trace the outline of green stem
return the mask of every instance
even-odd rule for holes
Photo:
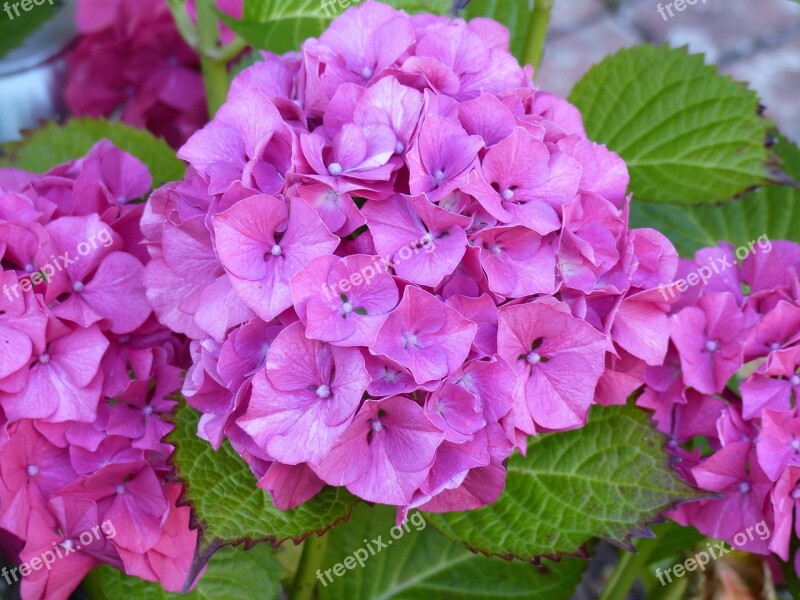
[[[246,49],[248,45],[245,40],[237,36],[229,43],[218,50],[211,58],[227,63],[237,57],[240,53]]]
[[[523,55],[523,63],[530,64],[534,67],[536,73],[540,67],[544,53],[545,43],[551,15],[554,3],[554,0],[535,0],[534,6],[531,16],[531,20],[529,26],[529,34]]]
[[[637,546],[636,554],[621,550],[620,559],[615,568],[611,578],[599,600],[625,600],[638,577],[646,566],[651,555],[661,541],[657,538],[641,538]]]
[[[319,537],[313,534],[304,540],[303,550],[298,569],[293,581],[290,596],[290,600],[312,600],[317,586],[317,578],[316,574],[319,569],[326,550],[327,542],[327,536]]]
[[[648,600],[681,600],[687,597],[686,591],[687,592],[689,585],[689,577],[682,577],[657,588],[647,594]]]
[[[190,19],[185,6],[185,0],[168,0],[168,4],[173,16],[176,26],[187,44],[191,47],[196,50],[198,43],[198,35],[196,26]]]
[[[201,66],[206,92],[209,117],[212,118],[225,101],[227,97],[229,82],[227,67],[227,61],[215,57],[220,52],[219,41],[219,23],[216,13],[216,6],[214,0],[197,0],[198,51],[201,61]]]

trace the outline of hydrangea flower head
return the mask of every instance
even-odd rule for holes
[[[68,598],[89,570],[104,563],[151,581],[159,581],[172,592],[182,590],[196,546],[197,532],[189,529],[188,509],[176,506],[182,485],[166,483],[167,461],[174,448],[163,440],[174,426],[167,419],[177,403],[169,397],[179,388],[183,359],[182,343],[155,318],[144,287],[145,263],[150,257],[141,251],[142,234],[136,225],[144,213],[144,203],[136,202],[151,186],[150,174],[140,161],[103,140],[84,157],[40,175],[0,170],[0,407],[0,544],[15,563],[27,562],[58,546],[66,551],[63,559],[22,579],[22,598]],[[103,531],[87,544],[82,534]]]
[[[671,280],[678,265],[675,250],[660,233],[627,229],[627,171],[621,158],[587,139],[577,110],[565,101],[533,87],[529,72],[510,55],[508,30],[493,21],[410,15],[377,2],[367,1],[347,10],[317,39],[306,40],[298,54],[268,55],[234,79],[226,106],[178,152],[189,166],[185,180],[162,187],[150,197],[142,223],[150,258],[145,274],[147,294],[161,323],[190,337],[193,363],[183,388],[189,404],[202,413],[198,434],[218,448],[226,437],[249,463],[259,483],[282,509],[298,505],[327,485],[342,486],[368,501],[396,505],[401,516],[414,506],[433,511],[466,510],[494,502],[505,487],[505,461],[516,446],[525,449],[525,435],[582,427],[596,396],[618,404],[645,381],[645,365],[661,363],[668,352],[668,305],[655,288]]]
[[[659,428],[670,436],[676,470],[690,483],[716,496],[681,506],[670,514],[677,522],[693,525],[706,535],[721,539],[762,555],[774,554],[789,562],[792,533],[800,530],[795,506],[800,495],[800,419],[797,412],[797,394],[800,389],[800,299],[796,282],[800,267],[800,245],[770,240],[764,236],[736,250],[728,243],[697,251],[694,260],[680,260],[679,272],[691,283],[693,274],[716,271],[704,282],[679,295],[667,287],[660,291],[666,296],[674,295],[669,322],[669,350],[665,365],[645,367],[645,388],[637,403],[653,411]],[[742,543],[737,534],[757,524],[768,533]],[[704,452],[690,449],[695,436],[705,436],[709,448]]]

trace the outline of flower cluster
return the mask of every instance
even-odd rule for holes
[[[466,510],[494,502],[505,485],[505,460],[515,447],[526,451],[526,435],[582,427],[592,402],[621,403],[644,381],[644,366],[661,364],[668,348],[668,306],[655,287],[673,278],[679,259],[668,240],[653,230],[627,230],[627,170],[621,158],[587,139],[578,111],[562,99],[533,88],[530,75],[509,53],[509,32],[494,21],[408,15],[375,1],[348,10],[318,39],[307,40],[300,52],[280,57],[269,54],[234,80],[227,104],[178,153],[190,166],[185,180],[162,187],[150,199],[142,223],[152,256],[144,282],[160,322],[190,337],[193,362],[183,389],[189,403],[203,413],[198,434],[218,448],[227,436],[281,509],[295,506],[316,494],[326,484],[345,487],[367,501],[434,511]]]
[[[175,25],[167,2],[160,0],[79,0],[76,21],[80,38],[67,57],[68,75],[66,98],[69,110],[75,115],[108,116],[119,112],[122,121],[136,127],[149,129],[176,148],[207,121],[204,87],[197,55],[183,40]],[[219,8],[232,16],[241,17],[242,0],[220,0]]]
[[[88,570],[103,562],[176,591],[182,588],[194,551],[197,533],[189,529],[189,509],[176,506],[182,486],[165,482],[172,447],[161,441],[173,426],[163,419],[177,403],[168,396],[180,389],[185,350],[172,333],[157,322],[148,303],[143,282],[146,260],[139,223],[145,205],[139,201],[151,188],[151,177],[142,163],[103,140],[83,158],[38,175],[10,169],[0,170],[0,410],[0,548],[18,564],[30,565],[4,575],[10,583],[21,581],[24,598],[67,598]],[[44,567],[40,558],[55,554],[59,557]]]
[[[773,242],[764,236],[737,251],[728,243],[699,251],[694,260],[681,260],[678,273],[690,282],[700,276],[705,285],[681,290],[664,289],[665,295],[677,298],[670,317],[670,347],[664,366],[646,369],[646,388],[637,403],[653,411],[659,428],[671,436],[670,446],[678,472],[691,483],[718,496],[682,506],[671,514],[681,524],[692,524],[704,534],[727,541],[753,553],[767,554],[771,551],[789,561],[794,511],[800,500],[800,419],[797,413],[797,395],[800,390],[800,246],[790,242]],[[764,520],[772,534],[768,537],[735,537]],[[795,565],[800,568],[800,555],[795,555]],[[698,435],[708,444],[697,444]]]

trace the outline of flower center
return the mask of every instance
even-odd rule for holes
[[[491,254],[497,256],[495,255],[499,255],[502,251],[502,248],[497,244],[493,244],[489,249]]]
[[[80,293],[85,290],[85,285],[81,282],[80,281],[73,283],[73,284],[72,288],[75,293]]]
[[[791,494],[794,499],[800,499],[800,487],[796,487],[792,492]]]
[[[124,485],[122,484],[120,484],[116,486],[116,494],[120,495],[125,493],[126,489]]]
[[[41,364],[47,364],[49,363],[51,358],[49,354],[48,353],[44,353],[40,355],[38,359]]]
[[[367,66],[366,66],[362,69],[361,73],[362,77],[367,80],[372,78],[373,74],[373,69]]]
[[[414,347],[418,347],[418,337],[414,334],[410,332],[405,332],[403,335],[403,343],[405,348]]]
[[[718,342],[714,340],[710,340],[705,343],[705,349],[709,352],[715,352],[718,350],[719,346]]]
[[[750,483],[746,482],[742,482],[739,487],[741,494],[745,494],[749,492],[751,488]]]
[[[770,349],[773,351],[779,350],[781,346],[780,343],[776,342],[775,342],[770,345]]]
[[[405,150],[405,146],[403,142],[399,140],[396,143],[395,150],[395,154],[403,154]]]
[[[33,264],[30,264],[30,263],[24,266],[24,268],[25,272],[30,273],[32,273],[34,269],[34,268]]]
[[[790,447],[796,452],[800,449],[800,439],[794,438],[790,443]]]
[[[119,343],[123,345],[128,343],[130,340],[131,339],[129,335],[126,334],[126,335],[121,336],[118,341]]]
[[[537,364],[541,361],[541,357],[537,352],[533,351],[529,352],[526,357],[526,362],[531,365]]]
[[[514,191],[508,188],[504,190],[503,190],[501,194],[502,199],[505,201],[509,201],[513,200],[514,196]]]
[[[800,385],[800,377],[796,374],[790,378],[790,381],[793,386],[797,386]]]
[[[354,309],[353,305],[349,302],[345,302],[342,307],[343,313],[347,314],[351,313]]]
[[[437,183],[438,184],[442,183],[445,179],[445,174],[443,170],[439,169],[434,174],[434,178]]]
[[[377,433],[382,431],[384,427],[379,419],[373,419],[375,420],[371,420],[371,427],[372,431]]]
[[[27,473],[29,477],[33,477],[37,475],[39,471],[38,467],[34,465],[28,465],[27,469]]]
[[[149,416],[150,415],[153,413],[153,408],[151,405],[147,405],[143,410],[144,414]]]
[[[282,253],[282,249],[280,245],[279,244],[275,244],[270,250],[270,254],[275,257],[280,256]]]
[[[328,385],[322,384],[316,390],[316,394],[322,399],[326,399],[330,397],[331,391]]]
[[[331,176],[336,177],[340,176],[343,172],[343,168],[340,163],[333,162],[328,167],[328,171]]]

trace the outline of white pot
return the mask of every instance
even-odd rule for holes
[[[0,60],[0,143],[20,138],[21,130],[37,127],[41,119],[58,119],[66,113],[63,99],[66,66],[63,51],[75,37],[74,15],[75,11],[75,0],[63,0],[54,17],[28,38],[23,46],[15,49]],[[0,12],[0,19],[6,15]]]

